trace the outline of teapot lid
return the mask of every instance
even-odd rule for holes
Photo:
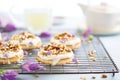
[[[106,3],[101,3],[101,4],[90,8],[90,10],[93,10],[97,12],[106,13],[120,13],[120,9],[116,7],[109,5]]]

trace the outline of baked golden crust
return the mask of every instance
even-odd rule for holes
[[[71,62],[72,58],[65,58],[67,59],[62,59],[55,65],[60,65],[69,64]],[[37,54],[36,59],[37,61],[45,64],[48,64],[52,65],[53,61],[51,60],[45,60],[41,59]]]
[[[17,63],[19,58],[21,59],[19,60],[24,60],[24,55],[25,54],[21,53],[22,55],[21,56],[17,56],[17,55],[11,58],[0,58],[0,64],[8,64]]]

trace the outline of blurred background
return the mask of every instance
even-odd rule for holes
[[[120,31],[120,8],[119,1],[117,0],[76,0],[0,0],[0,20],[3,27],[8,23],[11,22],[17,26],[18,27],[24,27],[28,28],[32,31],[33,30],[38,30],[38,32],[45,31],[47,31],[45,30],[54,26],[52,25],[56,26],[60,26],[60,28],[76,28],[82,30],[86,30],[84,29],[90,28],[93,30],[93,34],[101,35],[105,35],[118,34]],[[57,27],[53,27],[55,28]],[[36,15],[38,16],[35,16]]]

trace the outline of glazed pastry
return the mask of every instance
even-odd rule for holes
[[[65,46],[69,47],[74,50],[74,49],[78,49],[80,46],[81,42],[80,38],[76,37],[76,36],[66,32],[62,32],[64,33],[56,34],[51,40],[51,42],[61,43],[67,45]]]
[[[11,40],[16,40],[19,44],[20,42],[20,46],[21,45],[23,50],[28,50],[37,49],[38,48],[39,49],[41,47],[42,43],[40,38],[30,33],[26,32],[21,32],[23,33],[13,35],[11,38]]]
[[[38,53],[36,58],[38,62],[41,62],[45,64],[56,65],[61,65],[65,64],[70,63],[74,56],[74,55],[71,48],[67,47],[66,46],[66,45],[58,43],[59,44],[55,43],[51,42],[53,43],[50,43],[42,48]]]
[[[6,42],[0,42],[0,64],[10,64],[18,62],[24,59],[24,54],[22,49],[21,46],[14,41],[10,41]]]

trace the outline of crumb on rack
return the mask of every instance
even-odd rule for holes
[[[102,74],[101,78],[107,78],[107,74]]]
[[[92,61],[96,61],[96,58],[94,57],[90,57],[90,58]]]
[[[88,36],[89,41],[90,40],[93,40],[94,36],[92,35]]]
[[[73,58],[72,61],[77,64],[80,62],[75,58]]]
[[[40,76],[40,75],[36,73],[36,74],[33,75],[36,77],[36,78]]]
[[[91,44],[91,41],[90,40],[86,40],[87,45],[88,44]]]
[[[96,76],[92,76],[92,79],[96,79]]]
[[[84,76],[79,79],[81,80],[87,80],[86,76]]]
[[[84,39],[82,38],[79,39],[81,40],[79,41],[84,42]]]
[[[96,52],[96,50],[91,50],[93,51],[89,51],[88,54],[90,57],[93,57]]]
[[[33,54],[31,53],[27,54],[30,56]]]

